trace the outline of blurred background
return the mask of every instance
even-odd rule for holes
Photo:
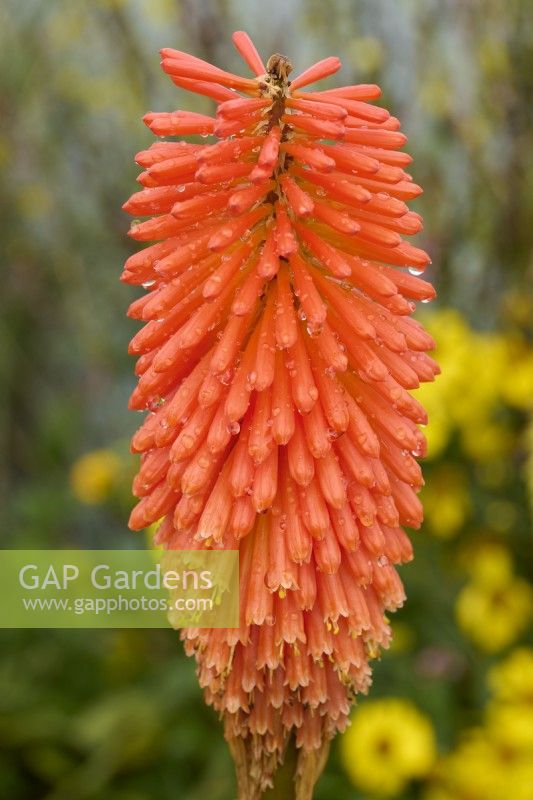
[[[208,109],[207,103],[178,91],[159,69],[158,48],[174,46],[236,71],[243,71],[229,38],[234,29],[247,29],[264,57],[277,50],[291,56],[297,71],[328,54],[339,54],[345,66],[333,83],[376,82],[382,86],[384,104],[402,120],[414,160],[413,176],[426,192],[413,206],[425,216],[426,230],[418,240],[434,257],[429,274],[439,293],[438,301],[419,311],[437,340],[442,377],[419,392],[430,413],[425,527],[414,535],[416,560],[401,570],[409,600],[394,619],[395,643],[376,665],[372,695],[358,704],[350,733],[338,740],[316,791],[316,800],[360,800],[378,797],[431,800],[531,800],[533,796],[533,680],[531,504],[533,489],[533,426],[528,419],[533,379],[533,360],[527,333],[533,310],[531,292],[533,193],[533,149],[528,127],[533,85],[533,20],[527,0],[220,0],[4,0],[0,12],[0,222],[4,264],[0,321],[0,517],[4,548],[131,547],[143,540],[126,529],[134,461],[127,444],[140,419],[125,409],[135,379],[126,346],[136,327],[124,314],[136,291],[118,282],[123,260],[134,250],[121,204],[136,189],[133,156],[153,139],[139,119],[147,110]],[[19,800],[224,800],[234,796],[232,767],[215,715],[204,707],[192,665],[182,654],[178,635],[171,631],[4,631],[0,633],[0,798]]]

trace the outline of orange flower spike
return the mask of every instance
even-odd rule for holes
[[[161,51],[163,69],[178,87],[214,100],[213,114],[179,111],[146,114],[144,121],[156,135],[216,137],[205,142],[159,141],[137,155],[140,188],[123,207],[129,214],[149,217],[131,227],[131,238],[152,244],[128,259],[120,280],[146,289],[146,294],[131,304],[127,315],[146,323],[129,344],[139,378],[129,406],[149,413],[132,440],[132,451],[141,454],[141,466],[132,488],[139,501],[129,522],[137,530],[163,517],[156,542],[176,549],[240,548],[241,627],[236,630],[191,629],[183,632],[186,652],[195,657],[206,698],[221,715],[237,770],[240,800],[258,799],[273,780],[290,741],[295,744],[298,762],[294,798],[309,798],[334,733],[345,728],[353,695],[369,688],[371,660],[391,637],[383,615],[403,603],[403,589],[393,565],[412,559],[412,545],[400,525],[420,527],[423,510],[416,493],[424,482],[417,460],[428,447],[418,425],[427,423],[427,414],[407,390],[433,379],[440,369],[427,354],[435,342],[411,316],[416,301],[433,299],[434,287],[418,277],[430,259],[403,238],[420,232],[423,220],[405,204],[422,191],[404,171],[411,161],[398,120],[372,102],[380,96],[379,86],[359,85],[307,92],[304,87],[335,74],[341,65],[337,57],[324,58],[290,82],[291,64],[283,55],[273,55],[265,65],[248,35],[240,30],[232,40],[252,75],[240,77],[170,47]]]

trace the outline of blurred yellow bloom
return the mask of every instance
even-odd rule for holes
[[[526,411],[533,409],[533,351],[521,342],[510,342],[508,357],[508,378],[502,386],[502,396],[509,405]]]
[[[121,463],[116,453],[106,449],[101,449],[90,452],[82,456],[73,464],[70,474],[70,482],[73,493],[79,501],[91,505],[99,504],[106,500],[116,486],[120,475]]]
[[[453,430],[454,423],[451,411],[463,391],[469,375],[468,366],[470,362],[469,347],[470,331],[465,321],[458,312],[449,309],[445,309],[424,317],[424,322],[438,343],[438,347],[435,355],[441,366],[442,372],[437,382],[423,384],[416,392],[417,399],[424,405],[428,412],[429,424],[424,432],[428,439],[428,458],[432,459],[438,456],[446,446]]]
[[[488,678],[488,683],[496,702],[517,703],[529,703],[533,709],[533,648],[521,647],[516,649],[503,661],[491,669]]]
[[[436,781],[424,795],[424,800],[510,800],[531,800],[533,781],[533,761],[522,753],[518,753],[492,740],[484,729],[476,729],[468,733],[455,751],[441,760],[436,770]]]
[[[440,762],[438,769],[438,773],[445,778],[445,782],[451,790],[453,798],[471,798],[471,800],[488,800],[496,781],[497,774],[495,749],[483,734],[481,730],[470,732],[458,749]]]
[[[501,585],[489,586],[473,582],[467,584],[458,595],[455,610],[459,626],[476,645],[487,652],[497,652],[512,643],[527,626],[533,609],[532,589],[526,581],[515,578]]]
[[[434,733],[430,721],[409,701],[397,697],[362,703],[353,716],[351,726],[341,739],[341,751],[344,767],[354,783],[364,791],[384,796],[392,796],[403,790],[410,780],[424,777],[430,772],[436,757]]]
[[[455,535],[463,525],[470,511],[470,501],[468,489],[467,477],[461,469],[451,464],[444,464],[432,473],[431,479],[422,491],[421,500],[424,506],[426,520],[434,533],[443,538],[449,538]]]
[[[498,39],[494,37],[490,37],[481,40],[478,47],[477,60],[479,65],[488,78],[496,78],[506,74],[511,69],[511,65],[508,50],[503,39]]]
[[[525,705],[505,705],[495,703],[489,706],[487,714],[487,731],[491,739],[507,752],[518,755],[530,755],[533,762],[533,707]]]
[[[533,512],[533,418],[529,424],[526,433],[527,452],[528,454],[525,466],[524,468],[526,484],[528,491],[530,508]]]
[[[491,589],[503,587],[511,581],[513,573],[513,565],[510,552],[506,547],[496,542],[483,542],[482,544],[476,543],[465,552],[463,556],[466,570],[471,577],[472,581],[480,587]]]
[[[430,421],[426,431],[429,449],[428,458],[433,459],[441,455],[455,429],[459,432],[462,446],[467,456],[475,461],[482,462],[504,458],[514,446],[514,434],[507,424],[498,414],[506,405],[524,410],[532,407],[533,391],[533,354],[522,339],[514,334],[480,333],[473,330],[459,312],[452,309],[443,309],[424,316],[424,322],[438,343],[435,355],[443,371],[437,382],[424,384],[417,391],[417,397],[427,409]],[[474,377],[471,364],[476,364]]]
[[[425,800],[530,800],[533,796],[533,648],[518,648],[489,672],[488,682],[493,694],[486,712],[484,726],[465,732],[457,748],[438,762],[431,784],[423,796]],[[481,580],[487,581],[484,573]]]
[[[513,438],[511,432],[501,425],[494,422],[487,418],[479,417],[474,421],[470,421],[461,429],[461,439],[463,448],[466,454],[475,461],[483,461],[502,458],[508,454],[513,444]]]

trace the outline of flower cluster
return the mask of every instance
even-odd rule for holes
[[[456,614],[458,625],[477,646],[487,652],[498,652],[516,640],[521,633],[526,630],[533,615],[533,589],[526,580],[515,575],[510,552],[500,544],[493,542],[484,544],[476,543],[467,554],[470,579],[461,590],[456,601]]]
[[[503,800],[510,796],[519,800],[529,800],[533,783],[533,648],[521,647],[512,652],[504,661],[493,668],[489,674],[489,684],[492,694],[482,726],[465,731],[456,749],[442,759],[438,765],[435,776],[423,796],[425,800]]]
[[[450,539],[460,532],[472,532],[481,540],[492,534],[507,534],[520,528],[520,499],[526,489],[533,498],[531,461],[526,463],[530,449],[528,419],[533,393],[533,354],[527,340],[527,327],[532,305],[523,296],[518,303],[515,293],[504,295],[501,312],[506,322],[499,331],[476,331],[456,309],[442,308],[423,315],[423,321],[438,343],[437,357],[443,369],[442,378],[434,384],[421,386],[415,394],[429,412],[430,422],[425,432],[429,443],[428,461],[429,479],[421,494],[427,529],[442,539]],[[476,380],[472,380],[471,363],[477,363]],[[522,488],[522,475],[526,485]]]
[[[533,353],[520,326],[509,324],[507,330],[484,332],[474,330],[457,310],[445,307],[424,316],[428,328],[438,343],[438,357],[443,373],[435,387],[421,386],[415,394],[428,410],[431,421],[426,433],[429,441],[429,458],[433,460],[440,457],[454,435],[458,432],[460,444],[467,458],[477,463],[505,457],[515,443],[502,412],[507,408],[523,412],[530,410],[533,390]],[[472,380],[472,362],[477,365],[475,380]],[[508,296],[508,302],[515,304],[515,298]]]
[[[255,77],[241,78],[177,50],[162,50],[162,67],[177,86],[206,96],[218,103],[214,117],[185,111],[146,114],[145,122],[157,136],[216,136],[217,143],[159,141],[137,155],[142,188],[123,207],[132,214],[151,218],[133,225],[129,234],[139,242],[156,241],[127,260],[122,280],[148,290],[129,308],[129,315],[146,323],[130,344],[139,380],[129,406],[150,412],[132,440],[132,450],[143,455],[133,492],[140,499],[129,520],[132,529],[143,529],[163,517],[155,541],[169,548],[239,548],[241,624],[238,630],[187,630],[186,651],[195,655],[206,697],[224,717],[226,736],[252,770],[260,787],[267,785],[291,734],[302,751],[316,751],[347,723],[351,699],[370,685],[369,661],[391,637],[384,613],[403,604],[403,587],[393,565],[412,559],[411,544],[401,526],[420,527],[423,512],[417,494],[423,482],[416,458],[426,453],[426,441],[418,426],[428,421],[422,405],[407,391],[435,378],[439,368],[427,354],[434,341],[411,316],[416,300],[430,301],[435,290],[418,276],[428,263],[428,255],[402,238],[420,231],[422,219],[405,205],[422,191],[404,170],[412,159],[399,149],[407,142],[397,119],[371,102],[381,94],[376,85],[357,85],[323,91],[303,91],[304,87],[338,71],[340,60],[326,57],[290,82],[291,63],[283,56],[273,55],[265,66],[247,35],[239,31],[232,39]]]

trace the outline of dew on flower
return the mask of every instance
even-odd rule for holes
[[[330,739],[346,726],[355,695],[368,691],[371,671],[369,663],[389,641],[390,631],[383,615],[404,603],[403,587],[393,565],[412,559],[401,526],[420,527],[422,512],[417,495],[424,481],[413,456],[424,452],[417,426],[425,416],[407,390],[439,372],[433,360],[417,361],[434,343],[409,314],[416,300],[433,297],[432,287],[418,278],[430,259],[396,232],[415,233],[420,226],[402,201],[421,192],[402,169],[392,166],[407,138],[385,125],[390,113],[374,103],[380,89],[368,83],[324,95],[307,87],[338,72],[340,60],[325,58],[293,79],[290,60],[274,54],[265,65],[248,35],[237,31],[232,40],[254,77],[242,77],[170,48],[162,50],[162,67],[175,83],[215,101],[210,115],[185,111],[150,113],[143,119],[155,136],[166,136],[136,158],[151,180],[124,205],[130,213],[151,217],[130,230],[132,238],[151,244],[127,260],[123,280],[150,289],[141,317],[146,324],[132,340],[129,351],[139,356],[139,380],[130,400],[132,410],[153,409],[134,438],[142,457],[137,483],[147,486],[130,516],[130,527],[140,530],[163,518],[157,540],[164,547],[240,550],[242,631],[198,628],[184,636],[186,654],[195,657],[207,700],[223,718],[225,735],[257,797],[270,784],[291,740],[313,784]],[[358,541],[365,543],[372,559],[351,560]],[[284,686],[282,696],[263,690],[266,684]]]

